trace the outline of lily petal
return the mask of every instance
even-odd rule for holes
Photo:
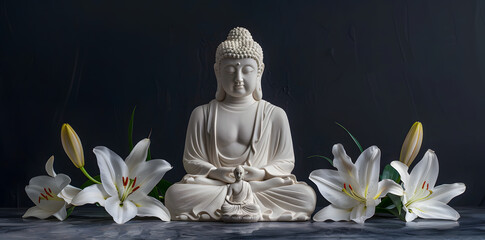
[[[147,157],[147,154],[150,143],[150,139],[146,138],[137,143],[127,158],[126,158],[125,162],[129,169],[131,169],[138,164],[145,161]]]
[[[375,212],[375,202],[373,205],[372,201],[369,202],[366,203],[368,204],[360,204],[353,208],[350,214],[350,220],[351,220],[357,223],[362,224],[369,218],[373,216]]]
[[[401,186],[392,180],[388,179],[384,179],[378,183],[378,189],[377,193],[374,197],[375,199],[384,197],[388,194],[386,193],[391,193],[398,196],[402,196],[404,193],[404,192]]]
[[[45,219],[52,215],[56,212],[47,211],[37,206],[35,206],[30,208],[26,211],[26,213],[21,217],[23,218],[32,217],[36,217],[40,219]]]
[[[410,168],[405,164],[399,161],[394,161],[390,164],[400,175],[401,181],[403,182],[405,186],[408,186],[409,182],[409,178],[410,176],[408,172],[408,168]]]
[[[409,188],[405,190],[408,192],[415,192],[416,189],[421,187],[424,181],[429,184],[429,188],[433,188],[436,182],[438,176],[439,170],[438,160],[434,151],[428,150],[425,154],[423,158],[413,169],[410,175],[409,184],[405,187]]]
[[[71,181],[70,177],[64,174],[59,174],[54,177],[54,179],[55,183],[58,188],[58,190],[54,191],[54,189],[52,189],[54,192],[58,194],[63,189],[68,185]]]
[[[333,205],[330,205],[326,207],[317,212],[313,217],[314,222],[315,221],[324,221],[328,220],[339,221],[348,221],[350,220],[350,216],[351,210],[349,209],[342,209],[338,208]]]
[[[72,204],[76,206],[81,206],[87,204],[92,204],[98,202],[101,206],[105,206],[105,199],[111,196],[104,190],[103,185],[99,184],[95,184],[85,188],[75,196],[72,200],[71,204]],[[115,195],[116,197],[119,195]]]
[[[126,165],[122,159],[115,153],[109,149],[103,146],[99,146],[94,148],[93,152],[95,153],[100,171],[100,175],[103,186],[106,192],[111,196],[116,196],[119,194],[117,189],[122,188],[123,184],[122,180],[122,176],[128,176],[128,169]]]
[[[70,186],[72,185],[67,185],[59,194],[58,196],[62,198],[69,204],[71,204],[73,198],[80,192],[81,192],[81,189],[76,187]]]
[[[366,186],[360,194],[362,196],[366,196],[369,194],[373,197],[377,191],[377,186],[375,183],[379,181],[379,175],[380,161],[381,153],[379,148],[375,146],[371,146],[361,153],[357,160],[355,164],[356,168],[358,171],[358,181],[360,186]]]
[[[349,209],[357,205],[359,202],[346,195],[342,190],[344,184],[343,180],[338,171],[326,169],[313,170],[310,174],[309,179],[314,182],[317,186],[321,194],[333,205],[337,208],[344,209]]]
[[[172,167],[167,161],[159,159],[154,159],[149,161],[140,163],[137,168],[130,172],[130,178],[137,177],[137,182],[139,183],[140,189],[132,194],[140,194],[147,195],[159,182],[162,178],[166,172],[172,169]]]
[[[168,209],[159,201],[156,199],[152,197],[144,197],[135,202],[138,207],[137,211],[137,216],[151,216],[156,217],[162,220],[163,221],[170,221],[170,213]]]
[[[431,200],[442,202],[446,204],[452,199],[457,196],[463,193],[466,189],[466,188],[465,184],[461,183],[456,183],[452,184],[446,184],[440,185],[434,188],[432,193],[429,198]]]
[[[48,159],[47,163],[46,161],[45,169],[49,176],[54,177],[56,176],[56,174],[53,168],[54,159],[54,155],[53,155]]]
[[[434,219],[438,219],[457,220],[460,216],[458,212],[446,204],[438,201],[429,200],[427,201],[417,202],[412,204],[409,208],[417,215],[422,218]]]
[[[412,212],[407,211],[405,217],[406,222],[411,222],[418,217],[415,213],[410,213]]]
[[[335,144],[332,149],[332,152],[334,156],[333,164],[337,168],[339,173],[345,181],[349,181],[348,184],[351,184],[358,193],[362,192],[360,186],[360,185],[357,180],[357,174],[358,174],[355,166],[352,162],[350,157],[346,154],[346,152],[344,148],[341,144]]]
[[[31,179],[28,186],[26,186],[26,191],[29,197],[34,203],[38,203],[38,199],[40,192],[44,192],[44,188],[52,190],[53,195],[58,195],[62,188],[64,188],[70,182],[70,178],[64,174],[58,174],[55,178],[48,176],[42,175],[44,176],[37,176]]]
[[[112,216],[114,221],[119,224],[123,224],[128,221],[135,217],[137,214],[137,208],[135,204],[133,202],[129,201],[124,201],[122,205],[118,196],[112,196],[112,197],[107,198],[105,208],[108,213]]]
[[[47,200],[43,198],[39,199],[41,193],[46,194],[44,193],[44,189],[51,188],[46,185],[42,185],[42,186],[31,184],[27,186],[26,185],[25,190],[30,199],[39,207],[52,215],[53,213],[58,212],[61,208],[65,206],[65,202],[61,199],[57,200]],[[55,196],[57,194],[50,194]]]
[[[57,212],[52,215],[61,221],[65,220],[67,217],[66,207],[66,203],[64,203],[64,206]]]

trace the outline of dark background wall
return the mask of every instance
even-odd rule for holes
[[[343,143],[351,157],[356,160],[359,152],[345,132],[333,123],[339,122],[348,128],[365,146],[378,145],[382,151],[381,166],[398,158],[402,142],[410,126],[418,120],[424,124],[424,140],[418,161],[428,148],[435,150],[441,163],[438,183],[465,182],[468,191],[453,201],[452,205],[485,206],[484,156],[485,116],[485,1],[403,1],[165,1],[12,1],[0,0],[0,193],[0,207],[24,207],[32,205],[23,190],[31,177],[45,174],[44,165],[49,156],[56,155],[55,170],[71,176],[73,185],[79,186],[85,179],[63,152],[59,136],[62,123],[70,123],[78,133],[84,145],[87,169],[94,175],[99,174],[92,147],[104,145],[126,158],[128,152],[128,124],[132,109],[137,105],[135,121],[135,142],[152,133],[152,157],[167,159],[175,167],[165,175],[165,179],[175,182],[183,177],[182,157],[186,126],[192,109],[213,99],[216,87],[213,66],[216,47],[234,26],[247,27],[263,48],[266,67],[263,77],[263,98],[286,110],[291,126],[297,163],[294,172],[300,180],[306,181],[311,170],[331,167],[325,160],[306,158],[314,154],[330,155],[333,143]],[[319,193],[319,205],[326,204]]]

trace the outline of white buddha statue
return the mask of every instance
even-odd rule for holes
[[[222,213],[222,220],[226,222],[256,222],[260,219],[261,215],[260,208],[254,201],[254,197],[251,186],[248,182],[244,180],[245,170],[240,164],[234,170],[235,183],[228,184],[227,194],[225,201],[221,207]]]
[[[234,169],[241,164],[245,171],[245,180],[251,185],[254,201],[259,206],[261,213],[260,221],[304,221],[309,219],[315,208],[316,198],[315,191],[304,182],[297,182],[296,177],[291,174],[295,161],[289,124],[286,114],[282,109],[262,100],[261,78],[264,69],[262,49],[245,28],[238,27],[231,30],[226,40],[217,47],[214,69],[217,80],[216,99],[205,105],[197,107],[192,113],[188,124],[183,161],[184,167],[187,173],[180,182],[174,184],[166,192],[165,204],[170,211],[173,220],[204,221],[220,221],[222,216],[221,208],[225,201],[228,190],[228,184],[235,182]]]

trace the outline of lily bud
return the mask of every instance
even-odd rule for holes
[[[61,132],[61,141],[65,152],[71,160],[76,167],[79,168],[84,167],[84,155],[82,145],[80,139],[74,130],[69,124],[66,123],[62,125]]]
[[[421,123],[419,122],[415,122],[409,131],[406,137],[401,150],[400,157],[399,161],[409,166],[410,166],[417,155],[420,149],[422,143],[423,135],[423,127]]]

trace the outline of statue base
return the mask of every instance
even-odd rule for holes
[[[225,214],[223,215],[222,215],[221,219],[223,222],[234,223],[247,223],[258,222],[260,218],[260,215],[240,215],[236,214],[230,215]]]

